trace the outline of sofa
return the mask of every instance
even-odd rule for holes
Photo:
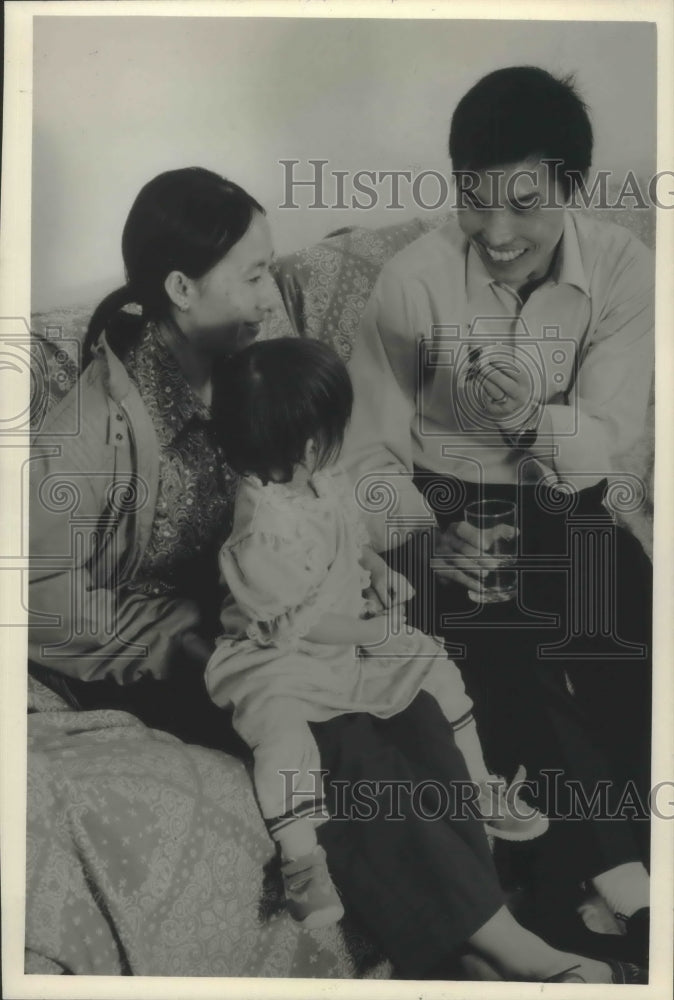
[[[117,710],[77,711],[55,689],[29,675],[26,972],[90,975],[325,977],[387,978],[396,972],[347,917],[337,926],[317,931],[301,930],[285,915],[278,862],[256,805],[245,763],[223,752],[184,743],[169,734],[147,728],[132,715]],[[380,268],[390,256],[443,220],[427,216],[373,230],[361,226],[337,231],[316,244],[282,257],[274,267],[279,306],[266,323],[261,336],[312,336],[331,344],[346,361],[351,355],[360,317]],[[33,315],[33,344],[32,423],[37,429],[47,409],[75,383],[79,370],[79,347],[94,302]],[[643,503],[621,515],[649,552],[652,522],[653,421],[641,441],[624,460],[624,467],[645,483]],[[633,229],[644,242],[654,246],[654,220],[651,212],[622,210],[614,220]]]

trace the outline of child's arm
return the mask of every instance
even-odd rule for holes
[[[364,545],[361,555],[360,562],[364,569],[369,570],[371,577],[371,587],[382,609],[386,609],[398,604],[404,603],[414,597],[414,589],[403,575],[395,572],[377,552],[369,545]]]
[[[321,644],[339,645],[347,643],[362,646],[375,645],[383,641],[390,634],[391,624],[388,615],[384,614],[367,619],[362,619],[328,612],[313,626],[305,636],[307,640]]]

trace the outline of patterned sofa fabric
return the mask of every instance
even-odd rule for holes
[[[446,217],[428,216],[377,229],[350,227],[331,234],[317,244],[284,256],[276,265],[275,274],[290,322],[297,335],[321,340],[329,344],[347,362],[350,357],[362,314],[377,277],[384,263],[407,245],[445,221]]]
[[[131,714],[117,710],[75,711],[42,684],[29,678],[26,927],[26,973],[93,975],[315,977],[319,978],[390,977],[391,970],[349,921],[320,931],[306,932],[285,915],[279,865],[256,803],[245,764],[224,753],[185,743],[170,735],[147,728]]]

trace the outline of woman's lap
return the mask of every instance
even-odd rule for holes
[[[450,728],[431,697],[422,692],[406,711],[387,721],[358,713],[311,726],[321,753],[322,767],[330,772],[325,781],[331,819],[319,829],[319,838],[327,851],[331,873],[351,912],[359,918],[407,978],[422,978],[440,965],[504,903],[482,825],[457,800],[469,786],[465,764],[454,743]]]

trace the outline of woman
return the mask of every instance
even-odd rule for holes
[[[31,495],[30,661],[46,681],[60,676],[70,696],[81,706],[120,704],[155,725],[203,741],[207,717],[211,745],[229,746],[222,713],[209,706],[203,687],[203,667],[213,645],[217,553],[229,530],[233,478],[224,465],[211,424],[209,410],[218,363],[253,337],[272,303],[271,240],[262,208],[240,188],[205,170],[187,168],[160,175],[143,188],[131,210],[122,238],[127,285],[106,299],[93,315],[85,346],[95,353],[76,388],[51,412],[35,446]],[[362,714],[314,726],[322,763],[330,769],[328,795],[334,817],[318,833],[334,860],[335,877],[346,903],[405,976],[421,978],[439,973],[452,952],[466,945],[482,953],[505,978],[608,982],[639,979],[639,969],[562,954],[519,926],[505,909],[484,832],[476,819],[462,816],[457,801],[434,821],[419,813],[415,799],[403,804],[405,823],[387,820],[382,794],[369,819],[363,815],[363,778],[370,782],[442,782],[453,801],[468,776],[459,752],[446,753],[446,740],[433,740],[446,724],[420,696],[405,713],[386,723]],[[372,582],[384,604],[406,596],[406,581],[387,577],[385,563],[378,559]],[[129,325],[118,309],[131,301],[142,306],[143,322]],[[78,407],[83,420],[76,434],[64,435]]]

